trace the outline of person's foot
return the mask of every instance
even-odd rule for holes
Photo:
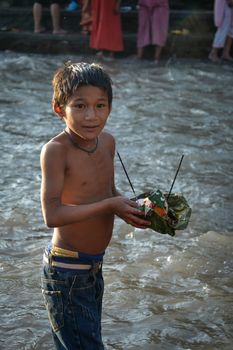
[[[96,57],[99,57],[97,58],[102,59],[104,55],[103,56],[103,51],[99,51],[96,53]]]
[[[159,64],[159,60],[157,59],[155,59],[154,62],[155,65],[158,65]]]
[[[103,60],[110,62],[114,61],[115,57],[115,55],[113,51],[110,51],[107,56],[105,55],[103,56]]]
[[[129,56],[129,58],[135,61],[142,61],[142,58],[139,58],[137,54],[132,54],[134,55]]]
[[[138,46],[137,51],[137,56],[139,60],[143,58],[144,52],[144,48],[139,48]]]
[[[229,54],[228,56],[222,56],[222,60],[229,61],[229,62],[233,62],[233,56],[232,58]]]
[[[114,60],[114,56],[104,56],[102,57],[104,61],[109,62],[115,61]]]
[[[67,34],[67,31],[63,30],[64,29],[60,29],[58,30],[53,30],[53,34],[58,35],[63,35]]]
[[[34,33],[37,34],[41,34],[46,32],[46,28],[45,27],[41,27],[39,28],[34,30]]]
[[[208,55],[208,59],[214,63],[220,63],[221,60],[220,59],[218,56],[211,53]]]

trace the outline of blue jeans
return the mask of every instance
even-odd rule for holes
[[[101,334],[101,323],[102,301],[104,289],[104,283],[101,268],[99,271],[85,270],[72,270],[58,269],[48,264],[44,264],[42,272],[41,283],[42,290],[52,329],[52,331],[56,350],[104,350]]]

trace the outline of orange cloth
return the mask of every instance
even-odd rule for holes
[[[92,0],[92,29],[90,41],[90,47],[98,50],[119,51],[123,51],[123,40],[121,24],[121,18],[120,13],[115,13],[116,0]]]

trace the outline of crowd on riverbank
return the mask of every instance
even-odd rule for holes
[[[198,58],[209,58],[216,63],[221,62],[222,48],[217,49],[218,56],[216,60],[211,49],[215,29],[212,3],[212,11],[206,9],[203,2],[204,10],[197,10],[191,1],[182,9],[179,1],[179,10],[174,10],[174,1],[167,1],[170,5],[166,8],[166,1],[160,1],[165,7],[157,9],[157,17],[162,18],[162,25],[156,18],[156,14],[147,14],[142,1],[121,1],[118,10],[114,16],[107,13],[115,1],[106,1],[109,5],[108,10],[104,5],[105,1],[92,0],[93,6],[99,7],[98,2],[104,6],[98,9],[98,13],[91,8],[90,1],[71,0],[65,1],[60,0],[59,8],[48,7],[48,2],[34,2],[30,0],[31,7],[22,7],[26,0],[21,2],[20,7],[16,8],[12,6],[4,10],[1,6],[0,15],[0,49],[45,53],[73,52],[94,53],[111,59],[113,56],[120,57],[130,54],[136,54],[139,59],[143,57],[152,57],[156,63],[162,58],[173,56]],[[222,42],[228,41],[226,47],[229,54],[222,54],[227,60],[231,60],[231,47],[232,35],[228,36],[226,30],[226,26],[223,26],[225,31],[222,36]],[[153,35],[149,36],[149,26],[145,29],[143,22],[148,17],[153,18]],[[104,19],[98,23],[97,19],[101,11]],[[143,1],[147,5],[159,0]],[[226,0],[216,0],[216,2],[226,3]],[[112,46],[118,41],[118,48]],[[37,26],[35,21],[36,14],[37,12]],[[139,32],[140,24],[143,31]],[[117,30],[115,26],[118,21]],[[51,36],[52,32],[56,35]],[[85,6],[88,1],[89,5]],[[196,3],[198,8],[198,0]]]
[[[145,48],[150,45],[154,45],[154,61],[157,65],[160,60],[162,51],[167,41],[169,25],[169,0],[139,0],[132,6],[122,6],[121,0],[72,0],[65,8],[69,11],[74,11],[80,8],[81,14],[80,26],[82,27],[81,33],[84,35],[90,35],[90,48],[96,50],[98,57],[104,57],[104,52],[108,52],[111,60],[116,53],[124,50],[123,39],[123,35],[121,23],[121,12],[130,11],[135,7],[138,13],[137,44],[137,58],[142,59],[144,54]],[[215,0],[214,5],[214,22],[217,29],[212,46],[211,50],[208,57],[212,62],[217,63],[220,61],[220,54],[222,59],[232,62],[231,51],[233,32],[233,0]],[[66,0],[36,0],[33,5],[34,31],[37,34],[45,32],[45,28],[41,25],[43,5],[50,5],[51,18],[52,20],[53,34],[66,34],[65,30],[61,28],[61,7],[66,5]]]

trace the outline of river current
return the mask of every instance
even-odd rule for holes
[[[116,138],[117,148],[123,159],[137,194],[149,189],[169,190],[181,156],[184,153],[183,163],[173,189],[177,192],[182,192],[192,208],[192,214],[188,229],[176,232],[176,236],[163,235],[150,230],[135,229],[116,218],[112,240],[106,252],[104,266],[105,288],[103,315],[103,338],[107,350],[123,350],[128,349],[157,350],[231,350],[233,340],[233,185],[233,65],[225,64],[215,65],[203,60],[181,60],[171,59],[158,66],[149,61],[137,62],[130,58],[124,58],[112,63],[108,62],[103,63],[113,79],[114,98],[113,107],[107,126]],[[2,52],[0,56],[0,83],[1,89],[0,108],[0,218],[0,350],[47,350],[53,348],[48,321],[40,289],[40,269],[43,251],[51,238],[52,230],[47,228],[42,219],[40,204],[40,173],[39,156],[42,145],[65,127],[51,110],[51,79],[55,69],[68,59],[75,61],[92,61],[93,57],[69,56],[31,55]],[[117,188],[131,198],[133,194],[117,157],[115,161]]]

